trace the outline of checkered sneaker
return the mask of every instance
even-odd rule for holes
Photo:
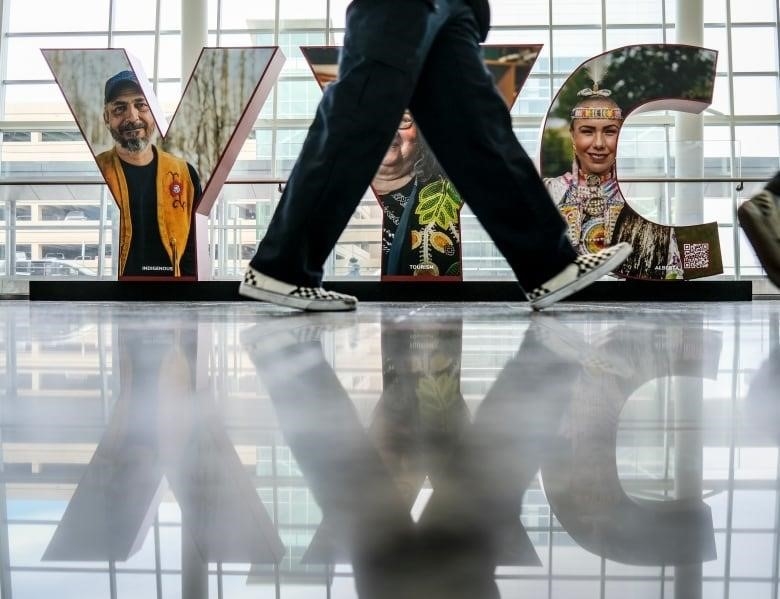
[[[738,206],[737,214],[740,225],[753,248],[762,266],[770,279],[776,286],[780,287],[780,198],[767,190],[764,190]]]
[[[630,255],[632,248],[628,243],[622,242],[593,254],[588,254],[579,256],[556,276],[544,283],[527,294],[531,307],[535,310],[541,310],[567,297],[584,288],[616,268]]]
[[[305,287],[288,284],[263,274],[249,266],[239,289],[239,294],[252,299],[269,302],[278,305],[309,311],[346,311],[355,310],[358,300],[352,296],[326,290],[320,287]]]

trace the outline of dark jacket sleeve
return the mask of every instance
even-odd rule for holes
[[[490,7],[488,0],[467,0],[475,14],[479,29],[481,42],[486,40],[490,27],[490,22],[491,18]]]
[[[466,0],[471,7],[475,14],[478,26],[481,42],[486,40],[490,27],[491,16],[490,9],[489,0]],[[436,0],[424,0],[430,5],[432,9],[436,9]]]

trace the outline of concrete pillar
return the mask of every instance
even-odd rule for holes
[[[188,526],[198,527],[201,523],[189,521],[187,515],[183,514],[181,530],[182,568],[182,599],[208,599],[209,594],[208,577],[208,566],[196,545]]]
[[[679,178],[703,178],[703,116],[679,112],[675,116],[675,148],[676,164],[675,175]],[[675,187],[675,200],[672,206],[671,224],[681,225],[703,223],[703,203],[704,185],[697,183],[677,183]],[[676,17],[676,43],[703,47],[704,26],[703,13],[703,0],[686,0],[677,2]]]
[[[181,39],[182,91],[186,85],[203,47],[208,44],[208,0],[188,0],[182,3],[182,30]]]
[[[703,419],[704,415],[703,404],[703,380],[686,377],[675,379],[673,389],[675,421],[677,429],[674,434],[674,461],[675,465],[674,494],[675,499],[685,499],[700,500],[703,493]],[[704,566],[700,563],[674,567],[674,597],[684,597],[688,599],[701,599],[703,595],[702,577]]]

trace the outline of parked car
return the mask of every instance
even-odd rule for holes
[[[88,219],[84,211],[80,210],[72,210],[66,213],[63,220],[68,221],[80,220],[82,221]]]
[[[39,277],[67,277],[71,278],[84,277],[94,277],[98,274],[93,270],[73,262],[56,259],[43,259],[39,260],[25,260],[16,262],[16,275],[22,276]]]

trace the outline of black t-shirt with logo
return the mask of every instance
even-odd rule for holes
[[[156,185],[157,153],[155,148],[153,161],[143,166],[133,165],[120,160],[127,183],[132,227],[132,238],[123,276],[173,276],[175,271],[161,240],[157,214]],[[196,273],[194,230],[191,230],[180,264],[181,275],[193,277]],[[195,198],[200,198],[200,186],[198,176],[192,165],[187,165],[195,188]]]

